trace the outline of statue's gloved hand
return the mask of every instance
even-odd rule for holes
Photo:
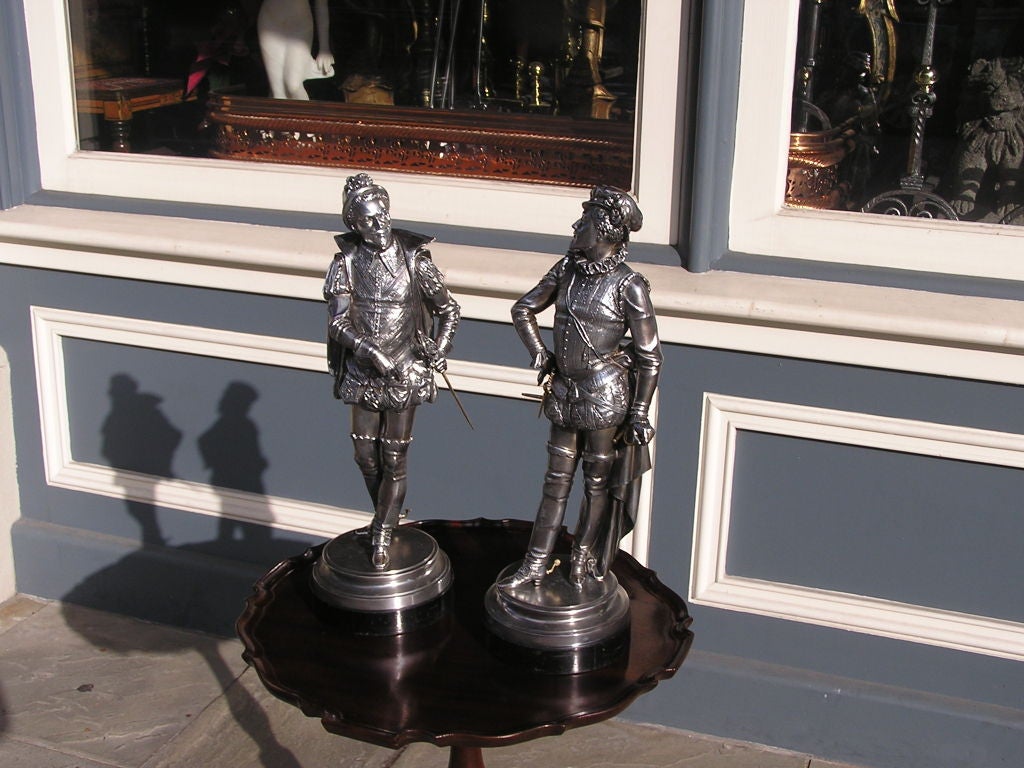
[[[442,373],[447,370],[447,360],[445,355],[436,341],[420,331],[417,331],[417,339],[420,345],[421,355],[423,359],[430,368],[438,372]]]
[[[624,437],[627,443],[638,445],[646,445],[652,440],[655,434],[655,430],[645,416],[633,415],[626,421]]]
[[[339,315],[335,317],[328,325],[328,334],[331,339],[340,343],[344,344],[345,338],[345,318]]]
[[[538,370],[538,384],[541,384],[547,376],[556,370],[556,361],[554,356],[548,349],[544,349],[534,357],[531,367]]]
[[[354,351],[356,360],[362,364],[371,366],[388,379],[397,381],[401,379],[401,374],[394,361],[371,342],[365,340],[358,343]]]

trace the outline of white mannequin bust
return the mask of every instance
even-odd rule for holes
[[[308,100],[309,96],[303,85],[304,80],[331,76],[334,65],[334,57],[330,49],[328,0],[315,0],[312,13],[307,0],[263,0],[257,19],[258,39],[273,98]],[[317,32],[318,52],[315,60],[311,54],[315,28]],[[314,26],[314,12],[317,20]]]

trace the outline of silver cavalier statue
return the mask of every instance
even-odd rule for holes
[[[511,313],[515,327],[531,356],[545,390],[543,409],[551,425],[543,493],[525,558],[516,572],[497,583],[498,589],[510,594],[532,582],[537,588],[554,567],[549,565],[577,467],[582,461],[585,491],[571,555],[569,582],[580,592],[588,579],[603,581],[621,540],[633,526],[640,475],[650,467],[648,445],[655,433],[647,417],[663,361],[648,281],[625,263],[630,233],[640,229],[643,217],[634,199],[624,191],[609,186],[595,186],[576,224],[568,254],[530,291],[516,302]],[[536,316],[554,304],[554,350],[544,345]]]
[[[351,434],[357,463],[375,508],[370,530],[370,556],[373,567],[381,571],[390,567],[392,534],[400,517],[407,489],[407,457],[417,405],[436,399],[435,371],[444,372],[461,310],[449,293],[427,247],[433,238],[391,227],[389,194],[365,172],[346,179],[342,217],[350,231],[335,237],[339,249],[326,276],[324,295],[328,303],[328,356],[335,396],[351,406]]]

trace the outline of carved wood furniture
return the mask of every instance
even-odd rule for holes
[[[207,117],[213,131],[211,155],[217,158],[337,167],[376,169],[506,180],[544,182],[587,187],[600,183],[628,188],[632,186],[633,126],[628,123],[480,110],[468,112],[402,107],[374,107],[336,102],[309,102],[265,99],[225,94],[210,94]]]
[[[489,635],[484,626],[483,595],[503,566],[522,555],[532,526],[525,521],[467,521],[414,523],[435,538],[450,557],[455,576],[448,615],[434,625],[392,637],[358,636],[310,592],[310,571],[321,547],[280,563],[257,583],[237,626],[247,659],[270,691],[315,718],[330,732],[394,749],[418,740],[451,747],[450,767],[483,768],[481,748],[514,744],[604,720],[621,712],[637,697],[677,672],[693,640],[685,603],[632,557],[621,552],[611,568],[631,598],[630,648],[615,665],[587,673],[561,676],[532,673],[502,661],[488,650]]]
[[[102,115],[111,132],[112,150],[122,152],[131,152],[131,131],[132,119],[135,114],[143,111],[180,104],[186,101],[195,100],[195,96],[185,97],[183,80],[176,78],[128,77],[101,77],[76,80],[76,90],[77,108],[80,113]]]

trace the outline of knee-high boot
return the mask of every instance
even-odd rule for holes
[[[532,530],[528,548],[522,564],[513,575],[499,582],[498,586],[504,588],[518,587],[530,581],[539,586],[547,572],[548,562],[552,554],[563,519],[572,484],[577,458],[574,451],[548,443],[549,463],[545,478],[542,498]]]
[[[570,580],[577,586],[582,586],[587,574],[599,580],[605,575],[597,572],[597,559],[593,550],[600,537],[602,527],[606,526],[610,503],[608,494],[609,478],[614,462],[614,455],[586,453],[583,457],[585,492],[575,535],[570,573]]]
[[[406,461],[408,445],[412,440],[382,440],[382,469],[374,518],[371,527],[372,563],[376,569],[385,570],[390,563],[390,548],[393,530],[397,525],[400,518],[407,487]]]
[[[376,511],[381,480],[381,465],[378,446],[378,437],[351,433],[355,454],[355,461],[363,478],[374,508]]]

